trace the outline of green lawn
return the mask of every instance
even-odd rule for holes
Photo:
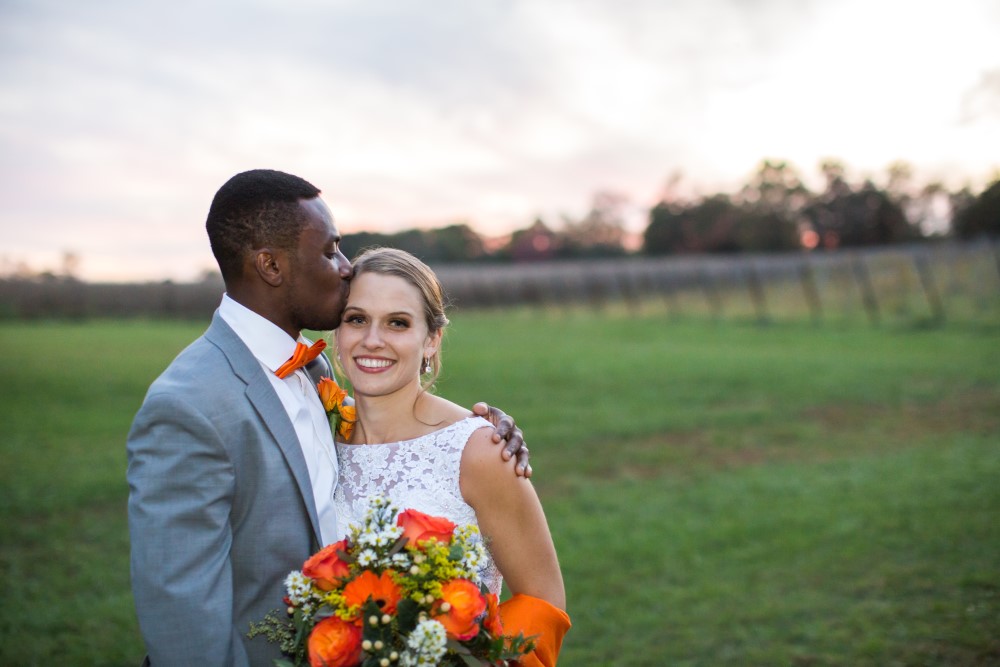
[[[486,399],[512,413],[526,432],[536,476],[563,565],[574,627],[564,644],[563,665],[996,665],[1000,656],[1000,322],[949,323],[939,329],[894,326],[714,323],[644,314],[520,311],[456,314],[446,341],[441,393],[464,404]],[[97,322],[72,324],[0,324],[0,376],[6,389],[0,405],[0,574],[0,665],[137,665],[142,655],[129,592],[124,438],[148,383],[205,324]]]

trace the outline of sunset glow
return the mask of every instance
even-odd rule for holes
[[[597,190],[619,191],[633,204],[638,227],[672,174],[681,173],[677,189],[689,196],[738,189],[763,158],[786,159],[819,188],[819,160],[841,159],[852,176],[884,179],[886,166],[900,159],[913,165],[915,181],[981,188],[1000,166],[1000,4],[986,0],[957,0],[944,5],[893,0],[738,3],[730,0],[618,3],[557,0],[436,4],[436,10],[410,3],[228,2],[153,6],[117,1],[95,5],[57,1],[0,6],[0,38],[5,46],[0,77],[0,226],[4,274],[20,263],[31,270],[58,270],[67,251],[79,257],[79,276],[93,280],[189,280],[214,267],[202,225],[212,195],[230,175],[248,168],[269,167],[296,173],[321,187],[342,231],[387,231],[465,222],[486,236],[528,227],[537,216],[556,227],[563,216],[583,216]]]

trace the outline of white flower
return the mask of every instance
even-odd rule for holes
[[[301,571],[292,571],[287,576],[284,583],[290,602],[294,605],[298,606],[303,604],[309,600],[312,592],[310,583],[310,579],[304,576]]]
[[[464,576],[475,583],[481,583],[480,571],[487,559],[487,554],[484,542],[477,528],[471,525],[460,528],[457,532],[456,538],[463,546],[462,560],[459,564],[459,568],[464,571]]]
[[[445,628],[441,623],[435,620],[422,620],[414,629],[407,639],[407,649],[400,657],[400,664],[404,667],[415,667],[437,665],[446,652],[446,645],[447,637]]]
[[[365,549],[357,555],[357,561],[360,566],[364,567],[368,567],[374,564],[377,560],[377,553],[372,549]]]

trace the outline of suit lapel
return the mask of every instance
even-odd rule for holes
[[[216,311],[205,337],[225,354],[234,372],[246,385],[247,398],[260,416],[264,426],[270,433],[274,442],[281,451],[295,481],[308,513],[313,531],[313,537],[317,542],[320,534],[319,523],[308,470],[299,441],[288,415],[259,362],[235,333]]]

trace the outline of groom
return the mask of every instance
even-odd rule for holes
[[[301,178],[269,169],[238,173],[218,190],[205,224],[227,291],[205,334],[185,349],[151,386],[130,430],[127,442],[132,586],[140,627],[152,666],[270,666],[279,655],[277,644],[245,638],[250,625],[281,605],[284,577],[320,547],[339,538],[332,496],[338,474],[330,429],[307,368],[291,369],[280,377],[274,373],[294,355],[303,329],[331,330],[339,325],[353,268],[339,249],[340,236],[318,189]],[[508,416],[489,407],[490,418],[497,424],[496,442],[510,435],[503,457],[517,456],[519,474],[531,474],[520,433]],[[322,354],[314,363],[328,364]]]

